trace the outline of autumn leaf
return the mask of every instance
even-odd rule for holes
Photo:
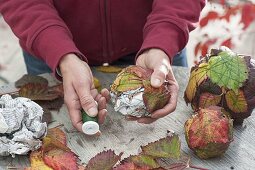
[[[196,93],[197,89],[197,88],[207,77],[208,64],[204,63],[201,63],[198,67],[194,69],[191,73],[189,81],[185,91],[185,96],[190,103],[193,99]]]
[[[157,162],[156,162],[152,156],[150,156],[141,154],[139,155],[130,156],[128,159],[136,165],[140,167],[147,167],[151,169],[158,168],[160,167]]]
[[[31,167],[25,168],[25,170],[54,170],[51,168],[46,164],[45,163],[43,160],[42,155],[42,151],[40,150],[36,150],[38,151],[34,151],[30,153],[30,161]]]
[[[48,89],[48,86],[43,84],[30,83],[21,87],[19,91],[19,96],[28,98],[32,100],[53,100],[59,97],[60,97],[60,95],[59,91],[55,91],[51,89]]]
[[[174,134],[172,136],[168,136],[152,143],[149,143],[148,145],[140,147],[142,148],[142,153],[145,155],[149,155],[156,158],[177,158],[177,160],[180,156],[180,146],[181,144],[178,135]]]
[[[236,113],[243,113],[248,111],[248,105],[245,98],[243,91],[239,90],[237,94],[233,91],[231,90],[226,93],[225,98],[227,104],[230,110],[231,110]]]
[[[91,159],[90,160],[87,165],[86,168],[86,170],[112,170],[113,166],[119,161],[120,161],[121,157],[123,153],[121,153],[118,155],[115,154],[114,151],[110,150],[105,151],[101,152]]]
[[[96,70],[101,72],[108,73],[118,73],[124,68],[113,66],[98,66],[100,67],[96,67]]]
[[[132,162],[125,162],[123,163],[122,163],[115,168],[113,169],[116,170],[148,170],[151,168],[145,167],[140,167],[136,165]]]
[[[245,59],[230,51],[224,51],[218,54],[218,56],[212,57],[210,58],[208,66],[209,71],[207,72],[208,76],[212,81],[214,83],[220,86],[221,87],[223,87],[234,90],[235,92],[239,89],[238,88],[243,86],[243,83],[247,80],[248,76],[248,68],[246,64]]]
[[[49,166],[53,168],[55,170],[78,170],[77,158],[75,154],[73,152],[69,152],[56,148],[51,150],[50,150],[44,153],[43,158],[44,162]]]
[[[143,100],[145,104],[147,110],[151,113],[155,111],[155,110],[162,109],[168,102],[171,96],[171,94],[168,88],[168,82],[164,83],[163,85],[158,88],[155,88],[151,86],[150,80],[144,80],[143,83],[144,87]]]
[[[48,80],[40,76],[31,75],[25,74],[27,75],[23,75],[20,79],[15,82],[15,86],[18,88],[19,88],[27,84],[34,83],[43,85],[48,86]]]
[[[98,79],[95,77],[93,77],[93,80],[95,88],[100,92],[102,87],[101,88],[101,84],[99,80],[100,79]]]
[[[64,132],[59,128],[53,128],[49,129],[47,133],[47,137],[57,140],[63,144],[66,145],[66,136]]]
[[[209,93],[205,92],[207,93],[204,93],[200,94],[199,105],[199,107],[204,108],[206,108],[210,106],[215,106],[219,104],[221,100],[222,95],[221,97],[221,95],[216,95]]]
[[[64,98],[60,97],[55,99],[48,101],[50,100],[36,100],[35,102],[41,106],[45,111],[45,109],[52,110],[57,110],[57,111],[61,108],[64,103]]]

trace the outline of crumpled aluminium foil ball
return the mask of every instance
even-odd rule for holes
[[[43,112],[42,108],[36,103],[27,98],[20,97],[13,99],[10,95],[6,94],[8,95],[3,95],[0,99],[0,156],[7,156],[11,154],[14,158],[15,154],[19,155],[23,155],[28,153],[29,151],[38,149],[43,143],[39,140],[46,135],[47,131],[47,124],[42,122],[42,118]]]
[[[138,66],[130,66],[123,69],[117,76],[111,87],[110,96],[111,94],[111,100],[114,105],[114,109],[124,115],[139,117],[143,117],[150,116],[153,111],[163,108],[168,102],[170,98],[170,92],[168,88],[168,82],[163,83],[163,85],[159,88],[155,88],[150,85],[150,78],[153,70],[145,69]]]

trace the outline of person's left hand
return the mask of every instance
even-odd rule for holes
[[[130,120],[136,120],[140,123],[144,123],[146,124],[151,123],[155,121],[159,118],[163,117],[167,115],[175,110],[177,104],[177,100],[178,96],[179,86],[174,76],[170,63],[169,58],[165,52],[159,49],[149,49],[141,54],[137,59],[135,64],[144,68],[152,69],[153,71],[151,78],[151,85],[156,88],[161,86],[164,82],[166,79],[169,83],[169,88],[171,96],[169,101],[164,108],[157,110],[151,114],[151,117],[134,118],[130,118]]]

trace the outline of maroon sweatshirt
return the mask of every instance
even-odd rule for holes
[[[194,30],[194,25],[199,19],[200,12],[204,6],[206,0],[0,0],[0,11],[6,21],[11,27],[16,36],[19,38],[21,47],[29,53],[42,59],[55,71],[58,64],[62,56],[68,53],[75,53],[92,65],[95,64],[110,63],[125,55],[139,51],[138,54],[147,49],[152,48],[160,48],[171,58],[182,49],[184,48],[188,40],[189,31]]]

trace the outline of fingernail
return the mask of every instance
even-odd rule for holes
[[[152,83],[154,86],[160,86],[161,81],[159,80],[161,79],[154,79]]]
[[[99,111],[95,108],[93,107],[89,109],[87,113],[89,116],[93,117],[97,116],[98,112]]]

